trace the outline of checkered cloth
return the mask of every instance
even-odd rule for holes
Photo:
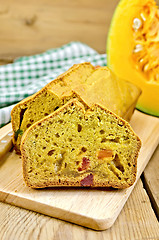
[[[94,65],[106,66],[106,54],[99,54],[94,50],[85,44],[78,42],[72,42],[59,48],[49,50],[41,54],[36,55],[27,57],[21,57],[16,59],[14,63],[2,66],[0,66],[0,127],[9,122],[10,120],[10,112],[17,102],[38,91],[48,83],[54,79],[59,75],[69,69],[74,63],[90,62]]]

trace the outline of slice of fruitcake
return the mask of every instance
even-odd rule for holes
[[[90,108],[86,109],[76,98],[68,102],[53,113],[34,124],[24,133],[21,145],[21,151],[23,163],[23,173],[26,184],[30,187],[35,188],[40,188],[58,186],[80,186],[103,187],[126,188],[132,185],[135,181],[137,169],[137,160],[138,154],[141,144],[140,140],[127,122],[105,108],[96,104]]]
[[[71,84],[75,85],[84,83],[89,75],[93,72],[95,68],[89,63],[82,63],[73,65],[70,69],[52,81],[35,94],[25,99],[20,102],[13,108],[11,113],[11,117],[13,132],[13,143],[15,147],[17,153],[20,153],[20,145],[22,136],[25,131],[34,123],[48,115],[53,112],[62,105],[69,100],[75,96],[71,94]]]
[[[81,63],[74,66],[54,80],[47,85],[38,92],[17,104],[13,109],[11,113],[12,120],[13,136],[13,142],[15,146],[16,151],[20,153],[20,146],[22,134],[34,123],[45,117],[53,112],[66,103],[71,99],[76,98],[81,102],[90,107],[96,103],[102,105],[126,120],[130,120],[136,104],[137,100],[140,95],[140,90],[133,84],[123,80],[118,79],[107,67],[100,67],[96,69],[91,63]]]

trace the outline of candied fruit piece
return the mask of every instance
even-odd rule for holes
[[[109,149],[103,149],[99,151],[98,154],[98,159],[111,158],[113,157],[113,151]]]
[[[81,181],[81,186],[92,186],[93,184],[93,175],[91,174],[89,175],[83,179]]]
[[[78,168],[78,171],[82,171],[88,169],[90,161],[90,159],[85,157],[83,157],[82,160],[82,166]]]

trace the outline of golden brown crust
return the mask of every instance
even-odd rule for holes
[[[30,183],[27,178],[28,177],[24,176],[25,180],[26,183],[28,187],[35,188],[40,188],[57,187],[85,187],[98,188],[109,187],[121,189],[130,188],[128,187],[132,186],[135,180],[135,176],[131,184],[120,184],[117,182],[107,181],[109,182],[103,182],[102,184],[94,181],[93,184],[93,185],[86,186],[82,186],[80,182],[75,179],[71,181],[72,180],[64,179],[62,181],[60,177],[59,181],[49,181],[51,182],[45,181],[47,182],[37,184],[35,185]]]

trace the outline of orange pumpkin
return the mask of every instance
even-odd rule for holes
[[[137,104],[138,109],[144,112],[155,116],[159,116],[159,11],[154,0],[121,0],[118,5],[114,14],[111,24],[108,36],[107,45],[107,56],[108,66],[118,77],[123,78],[135,84],[142,89],[142,93]]]

